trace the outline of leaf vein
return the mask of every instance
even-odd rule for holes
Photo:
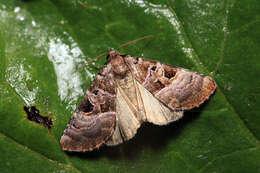
[[[235,153],[237,153],[249,150],[258,149],[259,149],[258,145],[257,147],[250,147],[246,149],[233,151],[233,152],[221,155],[222,156],[217,157],[214,159],[210,161],[198,170],[200,171],[198,172],[202,172],[203,170],[204,169],[212,163],[217,160],[221,158],[227,157]]]
[[[71,164],[66,164],[59,162],[55,160],[53,160],[47,157],[43,154],[29,148],[23,144],[22,144],[13,138],[4,134],[4,133],[0,131],[0,135],[10,141],[17,145],[25,150],[28,150],[26,151],[31,152],[35,154],[43,159],[44,159],[52,163],[52,164],[56,164],[56,165],[64,167],[64,168],[73,170],[79,173],[82,171],[80,171],[76,168],[70,165]]]
[[[169,5],[169,0],[167,0],[169,10],[172,12],[178,22],[180,26],[180,30],[181,34],[185,39],[186,43],[190,48],[193,56],[189,56],[189,58],[194,64],[196,66],[203,71],[209,75],[212,76],[212,74],[210,74],[208,69],[201,63],[200,63],[201,61],[198,55],[192,45],[190,41],[188,40],[190,40],[187,35],[182,24],[179,19],[177,15],[174,11]],[[235,113],[239,117],[238,119],[240,120],[241,124],[245,130],[254,142],[258,145],[259,145],[259,142],[257,138],[248,128],[245,124],[245,122],[240,118],[239,113],[235,110],[234,106],[230,103],[224,93],[220,87],[218,87],[219,92],[226,101],[231,111]]]

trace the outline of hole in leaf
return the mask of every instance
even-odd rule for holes
[[[34,106],[29,107],[25,106],[24,107],[24,111],[25,111],[27,115],[27,119],[34,122],[41,124],[45,127],[48,127],[46,128],[50,129],[53,123],[52,124],[52,120],[51,118],[40,115],[40,111]]]

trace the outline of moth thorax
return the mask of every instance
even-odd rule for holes
[[[112,66],[112,71],[117,75],[125,75],[128,70],[128,68],[124,61],[124,59],[120,56],[115,56],[117,57],[113,57],[110,62]]]

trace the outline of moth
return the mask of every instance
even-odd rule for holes
[[[183,116],[184,111],[189,110],[200,105],[212,95],[216,88],[216,83],[212,78],[186,69],[169,65],[156,61],[144,59],[140,57],[133,57],[130,55],[121,54],[116,50],[109,50],[107,57],[107,61],[90,86],[72,116],[60,140],[61,145],[63,150],[81,152],[90,151],[104,144],[109,146],[113,145],[117,145],[126,141],[134,137],[138,129],[143,122],[149,122],[158,125],[164,125],[177,120]]]

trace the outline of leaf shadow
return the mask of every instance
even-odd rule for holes
[[[160,126],[149,123],[145,123],[141,125],[141,126],[138,130],[136,135],[131,139],[122,144],[115,146],[101,146],[100,148],[90,152],[81,153],[69,152],[67,154],[73,157],[78,157],[85,160],[97,160],[105,157],[111,160],[134,160],[143,150],[148,148],[154,151],[161,150],[166,147],[170,140],[174,140],[181,134],[183,129],[190,123],[194,121],[199,118],[199,114],[204,109],[207,103],[200,106],[199,108],[195,108],[190,111],[185,112],[183,117],[179,120],[171,123],[167,125]]]

